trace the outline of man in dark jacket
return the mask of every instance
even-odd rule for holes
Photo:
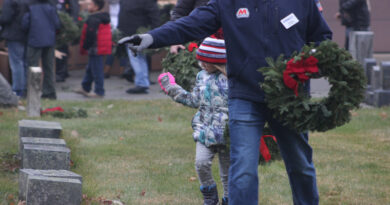
[[[27,36],[25,32],[22,28],[21,23],[23,15],[27,7],[26,6],[25,0],[5,0],[3,4],[2,13],[0,20],[0,24],[3,28],[1,35],[7,42],[8,50],[9,61],[12,73],[12,88],[17,96],[26,96],[26,68],[27,66],[25,58],[26,56],[25,52],[26,50],[26,40]]]
[[[69,76],[68,71],[68,60],[69,50],[68,45],[64,45],[62,46],[57,48],[58,51],[64,54],[61,58],[56,58],[56,82],[64,82],[67,77]],[[58,11],[62,11],[70,15],[76,23],[78,21],[79,13],[79,4],[78,0],[51,0],[54,6],[55,4]]]
[[[155,0],[120,0],[120,9],[119,16],[118,29],[126,36],[135,34],[140,27],[149,27],[154,28],[159,25],[159,13],[158,6]],[[148,74],[148,67],[147,60],[145,54],[139,52],[137,56],[133,55],[128,49],[128,54],[132,68],[134,69],[135,77],[135,87],[127,90],[126,92],[130,94],[143,94],[148,93],[148,89],[150,84]]]
[[[273,118],[273,113],[267,107],[264,97],[264,93],[259,84],[263,79],[263,75],[256,70],[261,67],[267,66],[266,57],[277,58],[281,53],[288,57],[295,51],[299,51],[304,45],[313,42],[318,43],[332,37],[332,33],[319,11],[313,0],[265,0],[261,1],[223,0],[211,0],[207,6],[195,9],[190,15],[169,23],[146,34],[138,35],[121,39],[121,43],[131,43],[130,48],[137,51],[141,51],[146,48],[154,48],[187,42],[196,39],[201,39],[214,33],[222,26],[227,49],[227,69],[229,89],[229,115],[230,151],[231,163],[229,171],[229,204],[238,205],[258,205],[258,170],[259,144],[264,124],[268,122],[275,134],[285,163],[291,186],[294,204],[305,205],[315,205],[319,203],[315,170],[312,158],[312,150],[305,135],[295,132]]]
[[[353,31],[367,31],[369,30],[370,22],[370,15],[367,0],[339,0],[339,11],[336,15],[336,17],[340,19],[342,24],[346,27],[346,33],[345,48],[349,50],[349,33]]]
[[[54,48],[56,41],[56,31],[60,28],[61,24],[55,7],[51,4],[49,0],[33,0],[29,6],[29,10],[23,17],[22,26],[24,30],[28,31],[28,42],[27,40],[28,48],[28,66],[39,66],[40,59],[42,59],[42,65],[44,76],[43,81],[42,98],[57,99],[54,84]]]

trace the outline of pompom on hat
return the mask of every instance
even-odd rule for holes
[[[217,39],[214,34],[213,36],[209,37],[206,38],[201,44],[197,50],[196,55],[197,60],[208,63],[217,64],[226,64],[227,60],[226,58],[226,54],[225,41],[222,39]]]

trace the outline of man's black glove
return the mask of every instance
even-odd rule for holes
[[[134,52],[140,52],[147,48],[151,46],[153,42],[153,37],[149,34],[138,34],[127,37],[125,37],[119,40],[118,43],[119,44],[127,44],[128,47]]]

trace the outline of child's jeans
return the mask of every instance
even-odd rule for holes
[[[95,84],[94,89],[95,87],[95,93],[99,95],[104,96],[105,93],[104,88],[104,82],[103,61],[103,56],[99,55],[89,55],[88,64],[87,66],[85,75],[82,82],[82,87],[85,91],[90,92],[91,90],[92,83],[94,82]]]
[[[209,148],[197,141],[196,146],[196,153],[195,166],[199,179],[201,186],[210,186],[216,183],[215,182],[212,175],[212,170],[211,168],[212,164],[212,160],[217,153],[219,158],[219,163],[220,175],[224,191],[224,197],[228,197],[228,176],[230,156],[229,151],[226,147],[221,147]]]

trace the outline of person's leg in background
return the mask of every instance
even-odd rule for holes
[[[61,59],[57,58],[56,59],[56,82],[64,82],[65,80],[68,76],[68,67],[69,51],[68,44],[57,49],[60,52],[65,54]]]
[[[229,194],[228,187],[228,176],[230,161],[230,153],[228,148],[227,147],[223,147],[218,150],[219,163],[220,175],[221,180],[223,187],[223,196],[221,201],[222,205],[227,205],[228,203],[228,192]]]
[[[104,73],[103,68],[104,64],[103,60],[103,56],[99,55],[90,55],[89,58],[90,56],[91,67],[90,67],[93,80],[95,84],[94,87],[94,91],[97,96],[96,97],[102,97],[105,95],[104,84]],[[94,94],[93,97],[95,97],[96,96]]]
[[[286,167],[287,174],[288,174],[293,197],[294,204],[305,205],[317,205],[319,202],[319,198],[316,181],[316,174],[312,158],[312,149],[308,143],[308,133],[297,133],[283,125],[272,117],[272,112],[267,109],[267,119],[276,138]]]
[[[92,87],[93,79],[92,71],[91,71],[93,63],[92,62],[92,55],[89,55],[88,58],[88,64],[87,64],[85,73],[82,81],[81,84],[82,87],[81,90],[76,90],[76,92],[80,94],[85,95],[90,92]]]
[[[52,99],[56,99],[55,83],[54,78],[54,51],[55,53],[54,47],[44,47],[46,48],[42,48],[42,64],[44,76],[43,77],[42,94],[42,98]]]
[[[228,191],[229,189],[229,204],[238,205],[244,204],[247,205],[258,205],[258,170],[259,150],[260,140],[265,122],[263,112],[266,104],[257,103],[240,99],[229,99],[229,123],[230,145],[230,153],[229,184]]]
[[[130,62],[134,70],[135,74],[135,87],[127,90],[126,92],[130,94],[144,94],[148,93],[148,91],[150,84],[148,74],[148,67],[146,58],[145,54],[141,53],[137,53],[135,57],[132,52],[129,48],[127,48],[127,52],[129,57]]]
[[[114,55],[107,55],[105,60],[104,71],[104,78],[109,78],[110,76],[110,74],[109,73],[114,63],[115,57]]]
[[[26,75],[26,64],[25,59],[26,47],[24,43],[23,42],[15,41],[7,41],[9,59],[12,75],[12,88],[16,95],[21,97],[25,97],[26,93],[27,76]]]

